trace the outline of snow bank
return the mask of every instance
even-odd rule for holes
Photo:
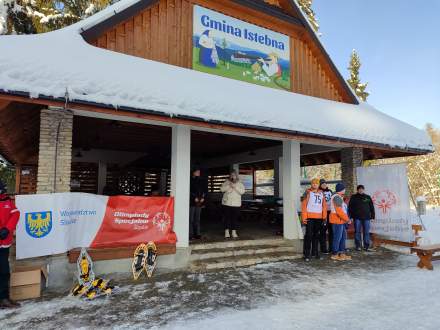
[[[431,206],[427,208],[427,212],[425,216],[421,216],[423,224],[425,227],[425,231],[419,233],[422,238],[419,242],[419,245],[440,244],[440,207],[435,207]]]
[[[90,45],[81,38],[80,31],[94,25],[117,12],[137,2],[137,0],[123,0],[100,12],[67,28],[46,34],[26,36],[0,36],[0,90],[26,92],[33,97],[45,96],[63,98],[67,91],[70,100],[91,102],[119,107],[128,107],[171,115],[189,116],[202,120],[259,126],[265,128],[354,140],[400,148],[411,148],[432,151],[432,143],[425,132],[382,113],[365,103],[354,105],[336,102],[278,90],[199,72],[97,48]]]

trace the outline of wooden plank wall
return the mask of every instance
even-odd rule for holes
[[[335,73],[329,70],[329,65],[322,60],[322,54],[315,53],[304,37],[298,31],[298,27],[286,26],[286,23],[273,18],[265,20],[260,15],[256,18],[256,13],[250,10],[246,13],[231,3],[228,8],[224,3],[203,0],[162,0],[151,7],[144,10],[135,16],[109,30],[91,44],[105,49],[188,68],[192,68],[192,24],[193,14],[192,5],[198,4],[250,22],[274,30],[279,26],[278,32],[287,34],[291,37],[292,92],[343,102],[351,102],[349,97],[336,77]]]
[[[96,194],[98,193],[98,163],[80,162],[72,162],[71,173],[71,182],[74,183],[79,184],[79,186],[72,184],[71,187],[71,192],[80,192]]]
[[[103,34],[94,44],[99,47],[127,54],[183,67],[190,68],[192,59],[192,8],[189,0],[163,0],[143,11],[134,17],[129,19]]]

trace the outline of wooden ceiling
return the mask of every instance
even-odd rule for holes
[[[38,105],[4,101],[0,99],[0,154],[10,162],[16,164],[29,165],[36,164],[38,159],[40,111],[39,110],[41,106]]]
[[[92,149],[105,149],[141,152],[154,157],[169,161],[171,152],[171,127],[156,126],[76,116],[74,117],[73,148]],[[0,99],[0,154],[13,164],[28,165],[37,165],[38,159],[40,110],[41,105],[27,103],[11,102]],[[206,158],[216,157],[244,152],[251,152],[257,149],[279,145],[279,141],[252,138],[222,134],[209,133],[201,131],[193,131],[191,139],[193,157]],[[336,163],[340,162],[340,154],[337,150],[324,153],[302,156],[300,165],[307,166]],[[364,153],[364,160],[405,156],[406,152],[365,148]]]
[[[170,153],[171,147],[171,128],[162,126],[154,126],[142,124],[92,118],[87,117],[75,116],[73,124],[73,147],[85,150],[96,149],[102,149],[141,152],[147,153],[151,152]]]
[[[74,118],[73,147],[85,150],[96,149],[104,149],[140,152],[148,154],[155,154],[161,157],[165,157],[170,158],[171,150],[171,128],[162,126],[156,126],[134,123],[116,121],[76,116]],[[191,145],[192,155],[195,157],[207,158],[245,152],[276,145],[281,143],[276,141],[221,134],[210,133],[199,131],[192,131],[191,140]]]

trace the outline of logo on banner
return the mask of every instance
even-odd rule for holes
[[[374,204],[381,210],[383,214],[388,214],[391,210],[397,203],[397,198],[395,193],[390,190],[386,189],[388,190],[383,190],[377,191],[373,194],[372,199]]]
[[[37,238],[41,238],[47,236],[50,232],[52,228],[52,211],[43,211],[41,212],[34,212],[25,214],[25,220],[26,232],[32,237]]]
[[[166,228],[170,225],[171,219],[168,213],[164,212],[157,212],[153,219],[153,225],[157,227],[157,229],[163,232],[165,232]]]

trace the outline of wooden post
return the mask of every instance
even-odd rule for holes
[[[21,175],[21,165],[16,165],[15,170],[15,194],[20,194]]]

